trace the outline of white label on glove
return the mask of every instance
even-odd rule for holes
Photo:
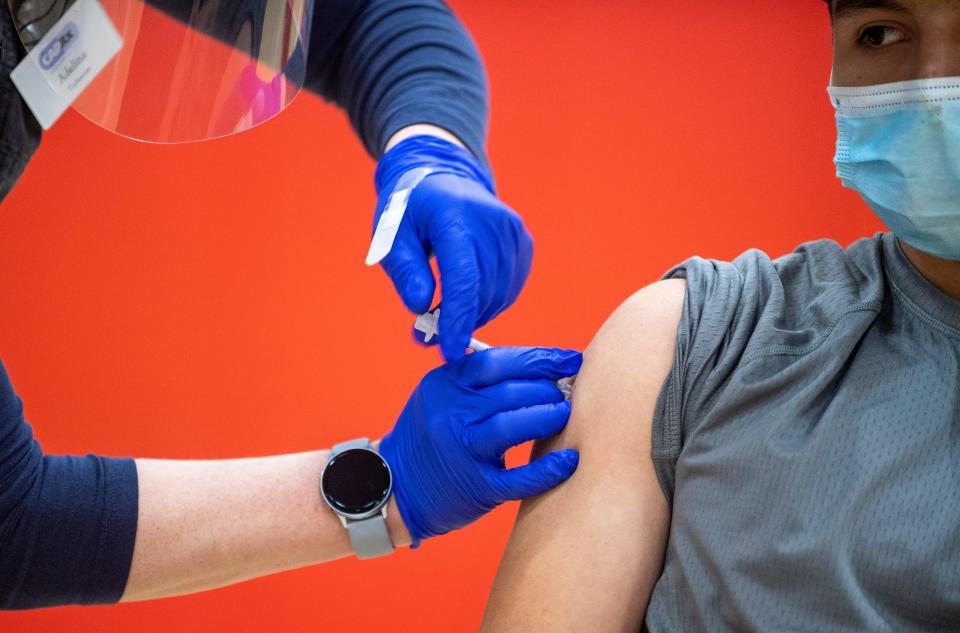
[[[77,0],[12,72],[11,79],[43,128],[48,130],[119,51],[124,42],[97,0]]]
[[[410,170],[404,173],[398,181],[377,224],[365,262],[369,266],[377,264],[390,252],[407,207],[410,195],[415,187],[428,175],[434,171],[430,168],[423,167]]]

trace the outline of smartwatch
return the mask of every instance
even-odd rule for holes
[[[374,448],[368,438],[360,438],[332,446],[330,457],[320,476],[320,492],[324,501],[339,517],[347,531],[355,554],[360,559],[373,558],[391,553],[395,550],[385,522],[388,501],[392,492],[392,474],[388,464]]]

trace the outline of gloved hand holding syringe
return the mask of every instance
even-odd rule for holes
[[[423,335],[422,342],[429,343],[435,338],[439,341],[440,334],[439,327],[440,308],[438,307],[431,312],[427,312],[418,316],[414,324],[414,330]],[[556,381],[556,385],[564,395],[565,399],[570,400],[572,395],[574,384],[577,376],[572,376]],[[468,349],[474,352],[478,352],[492,348],[492,346],[475,338],[470,337],[468,345]]]

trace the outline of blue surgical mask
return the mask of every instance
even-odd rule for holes
[[[853,88],[831,86],[828,91],[836,111],[838,135],[835,165],[843,185],[857,191],[892,232],[909,245],[936,257],[960,261],[960,77],[918,80]]]

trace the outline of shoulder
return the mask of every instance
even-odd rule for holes
[[[769,263],[784,289],[787,299],[805,301],[815,297],[829,298],[839,305],[848,305],[873,300],[883,293],[884,279],[882,251],[882,235],[858,240],[845,249],[833,240],[820,240],[802,244],[792,253]]]
[[[627,370],[641,367],[653,358],[667,357],[672,358],[678,324],[680,320],[687,283],[684,278],[662,280],[640,289],[624,301],[610,316],[598,332],[585,353],[585,360],[601,366],[604,373],[614,374],[623,369]]]
[[[685,280],[661,280],[636,292],[620,305],[608,318],[585,351],[583,364],[575,382],[572,399],[573,409],[570,422],[559,437],[539,443],[538,452],[542,453],[554,446],[569,446],[583,450],[588,447],[608,455],[622,451],[632,454],[649,453],[651,420],[657,395],[673,362],[678,324],[684,299]]]
[[[755,283],[766,276],[788,277],[806,270],[811,270],[812,281],[825,283],[848,282],[860,285],[868,283],[882,273],[882,244],[885,234],[880,234],[873,237],[859,239],[846,248],[831,239],[821,239],[800,244],[790,253],[775,259],[760,249],[748,249],[730,262],[698,257],[692,257],[669,270],[663,277],[667,278],[682,277],[687,279],[694,278],[702,284],[718,281],[737,284],[750,282]]]
[[[757,249],[748,250],[730,262],[694,257],[671,269],[665,276],[668,280],[686,279],[686,289],[678,316],[670,318],[675,332],[669,339],[661,333],[660,338],[672,345],[671,367],[665,372],[659,367],[655,378],[661,382],[652,421],[652,454],[663,491],[668,499],[672,499],[675,464],[687,437],[694,432],[718,397],[731,387],[733,375],[755,359],[776,355],[788,364],[821,345],[840,319],[856,312],[858,305],[868,311],[874,308],[882,283],[871,252],[876,250],[876,238],[860,241],[846,250],[829,239],[803,244],[790,254],[776,259]],[[852,327],[860,330],[873,318],[870,314]]]
[[[588,434],[595,440],[606,436],[619,446],[633,450],[650,445],[649,432],[654,402],[674,360],[678,324],[681,318],[686,282],[682,279],[671,279],[657,282],[639,290],[622,303],[608,318],[584,353],[584,363],[576,384],[574,398],[575,410],[591,411],[589,427],[578,428],[577,424],[571,425],[570,432],[574,434]],[[624,425],[629,420],[634,424]]]
[[[668,271],[666,278],[685,278],[689,284],[685,312],[690,334],[707,329],[721,336],[746,336],[758,330],[769,330],[774,337],[785,332],[807,332],[819,329],[853,310],[877,308],[883,296],[882,235],[859,240],[846,249],[830,239],[804,243],[785,256],[774,258],[757,249],[748,250],[730,262],[693,258]]]
[[[726,387],[732,374],[761,358],[778,357],[786,366],[822,347],[830,336],[857,337],[872,323],[881,307],[885,285],[881,256],[882,236],[857,241],[846,249],[830,239],[804,243],[789,254],[775,259],[758,250],[749,250],[729,263],[693,258],[669,271],[667,277],[687,279],[688,288],[676,339],[676,367],[672,387],[679,403],[670,411],[670,401],[664,402],[665,414],[678,428],[687,429]]]

